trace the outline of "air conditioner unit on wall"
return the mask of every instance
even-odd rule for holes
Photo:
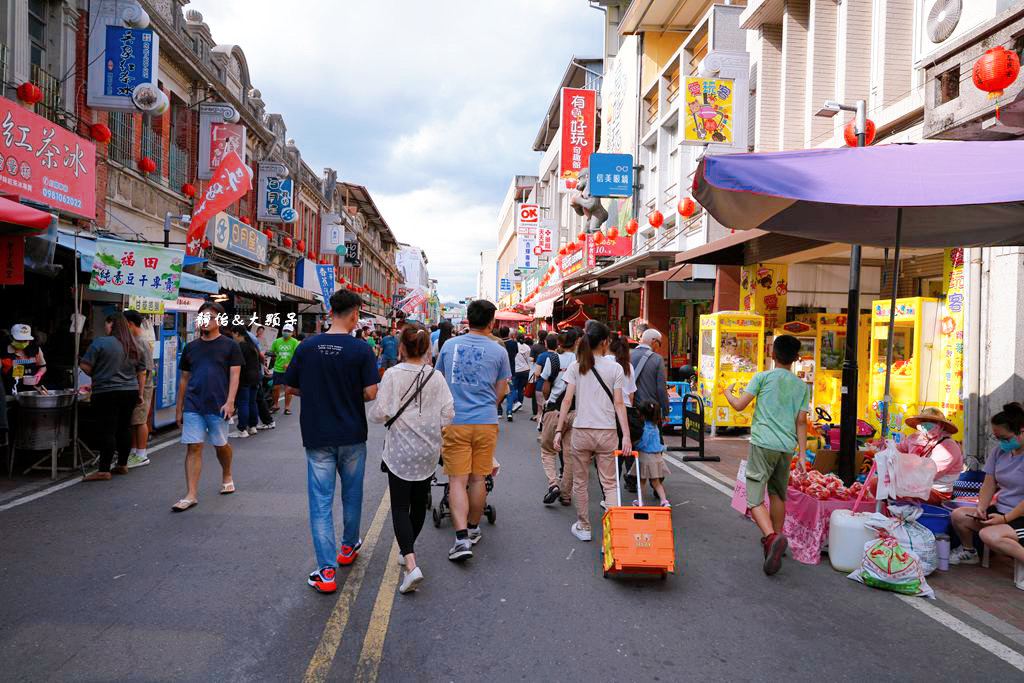
[[[993,18],[1020,1],[1018,0],[917,0],[915,13],[917,25],[915,40],[915,63],[921,62],[945,46],[954,42],[960,37],[970,33],[980,25]]]

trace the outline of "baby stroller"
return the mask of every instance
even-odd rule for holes
[[[449,495],[450,490],[448,481],[443,482],[439,482],[436,473],[431,477],[431,487],[439,487],[443,489],[442,497],[437,506],[432,506],[432,494],[428,495],[427,506],[433,509],[431,511],[434,526],[439,529],[444,518],[451,517]],[[494,525],[496,517],[496,511],[493,505],[488,502],[485,506],[484,511],[484,515],[489,523]],[[488,495],[493,489],[494,483],[493,476],[487,475],[485,478],[485,488]]]

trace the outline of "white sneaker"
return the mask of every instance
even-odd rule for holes
[[[398,589],[400,593],[404,594],[415,591],[424,580],[421,570],[418,566],[410,572],[407,572],[401,584]]]
[[[250,427],[248,430],[248,435],[253,436],[257,434],[257,428],[255,427]]]
[[[271,424],[265,424],[261,423],[256,426],[256,429],[260,431],[267,430],[272,428]]]
[[[588,542],[592,540],[591,531],[582,529],[578,521],[572,524],[570,528],[571,532],[578,540]]]
[[[604,499],[600,503],[600,507],[605,510],[608,510],[610,506],[609,505]]]
[[[402,567],[406,567],[406,560],[404,555],[399,555],[397,561],[398,565]]]
[[[248,432],[243,432],[236,430],[232,430],[228,435],[229,438],[246,438],[249,436]]]
[[[961,546],[950,552],[949,564],[954,565],[976,565],[980,564],[980,559],[976,549],[967,549]]]
[[[511,412],[514,413],[521,409],[523,404],[522,403],[522,402],[517,401],[513,403],[512,410]]]
[[[468,539],[472,545],[476,545],[482,538],[482,533],[478,526],[477,528],[468,528]]]
[[[131,453],[128,458],[127,463],[128,469],[149,465],[150,463],[148,456],[140,456],[136,453]]]

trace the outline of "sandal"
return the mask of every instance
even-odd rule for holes
[[[112,477],[110,472],[97,471],[83,477],[83,481],[109,481]]]
[[[174,504],[171,508],[173,512],[182,512],[191,508],[197,505],[199,501],[191,499],[183,498]]]
[[[219,493],[222,495],[227,495],[235,493],[235,486],[233,481],[222,483]]]

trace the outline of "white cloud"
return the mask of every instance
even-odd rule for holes
[[[315,169],[328,166],[338,169],[340,178],[367,186],[396,235],[427,250],[432,275],[445,295],[460,298],[474,291],[480,250],[495,246],[498,206],[513,175],[535,173],[538,157],[532,150],[533,139],[571,57],[600,55],[603,36],[603,15],[583,0],[304,0],[285,4],[277,0],[195,0],[188,6],[202,12],[216,42],[238,44],[246,54],[254,86],[260,89],[269,111],[281,113],[307,162]]]

